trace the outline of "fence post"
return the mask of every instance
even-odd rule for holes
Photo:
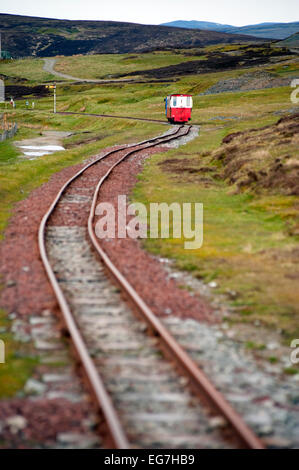
[[[13,137],[16,133],[18,129],[17,123],[7,123],[6,121],[4,126],[4,119],[2,127],[3,131],[4,132],[0,133],[0,142],[2,142],[6,140],[8,138]]]

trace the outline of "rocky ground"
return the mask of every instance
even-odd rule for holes
[[[237,185],[238,188],[249,187],[259,190],[265,189],[270,190],[279,190],[282,194],[289,195],[299,195],[299,163],[298,154],[296,150],[299,142],[299,114],[292,115],[280,118],[276,124],[264,127],[263,129],[251,129],[247,131],[228,135],[223,141],[223,145],[213,153],[213,161],[217,161],[221,162],[223,169],[221,176],[223,179]],[[255,170],[257,167],[259,171]]]

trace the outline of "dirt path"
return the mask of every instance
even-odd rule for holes
[[[134,81],[132,79],[114,80],[100,80],[96,79],[80,78],[76,77],[56,71],[54,67],[57,60],[58,59],[52,58],[44,58],[44,63],[43,70],[44,70],[58,77],[63,78],[74,81],[84,82],[103,83],[125,82],[130,82]]]

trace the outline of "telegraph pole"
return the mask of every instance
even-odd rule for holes
[[[54,82],[54,85],[47,85],[46,88],[53,89],[54,93],[53,94],[53,112],[56,113],[56,82]]]
[[[1,30],[0,32],[0,61],[2,58],[2,50],[1,35]]]

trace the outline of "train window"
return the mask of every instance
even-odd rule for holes
[[[187,101],[186,105],[187,107],[191,107],[191,98],[189,95],[186,100]]]
[[[175,107],[177,106],[177,98],[175,97],[173,97],[173,105],[172,103],[173,107]]]

